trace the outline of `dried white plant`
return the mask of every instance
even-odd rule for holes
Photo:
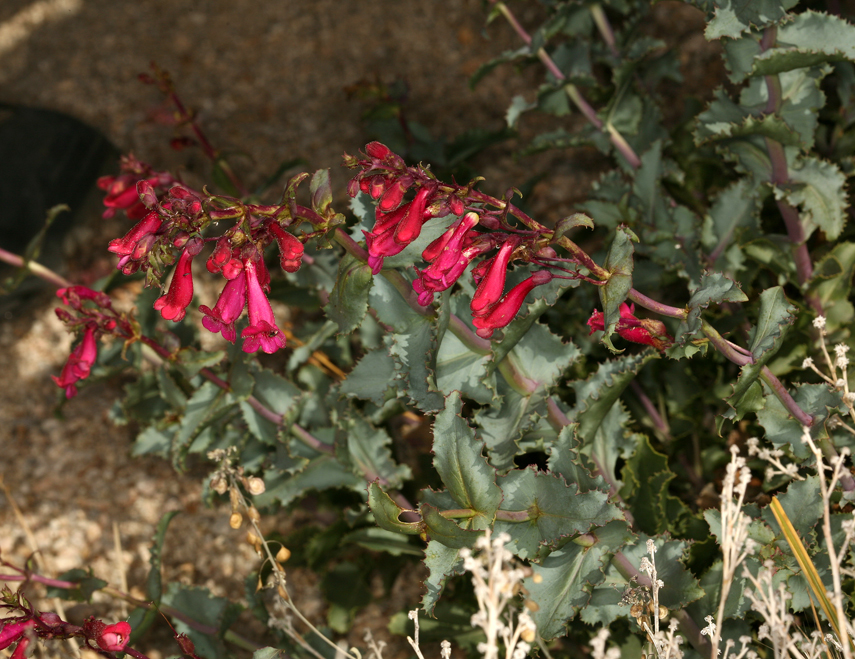
[[[493,537],[488,529],[476,542],[474,552],[465,548],[460,551],[464,568],[471,576],[479,609],[471,618],[472,625],[483,629],[487,638],[485,642],[479,643],[478,650],[485,659],[498,659],[500,640],[505,649],[505,659],[523,659],[527,656],[536,637],[536,625],[525,608],[515,614],[516,607],[511,604],[521,592],[523,579],[531,572],[514,564],[512,553],[504,547],[511,539],[507,533],[501,533]]]

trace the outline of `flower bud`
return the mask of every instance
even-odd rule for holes
[[[136,188],[137,193],[139,196],[140,200],[145,207],[150,209],[157,206],[157,195],[151,183],[147,180],[142,180],[137,183]]]
[[[377,141],[373,141],[366,145],[366,153],[369,157],[380,160],[386,158],[392,151],[385,145]]]

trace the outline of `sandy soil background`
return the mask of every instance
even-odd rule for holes
[[[406,78],[411,87],[411,116],[438,134],[453,134],[475,124],[498,130],[512,95],[530,91],[542,72],[498,69],[472,93],[466,81],[482,62],[519,43],[506,24],[497,20],[483,36],[484,18],[480,0],[333,0],[262,2],[243,0],[5,0],[0,3],[0,101],[63,111],[99,129],[123,152],[132,151],[141,159],[204,181],[207,163],[197,150],[173,152],[168,145],[173,130],[157,121],[160,93],[136,80],[152,60],[170,71],[185,101],[198,109],[203,126],[220,149],[247,154],[234,162],[258,173],[255,182],[287,158],[304,157],[310,170],[332,166],[334,187],[343,190],[347,177],[338,167],[342,151],[354,152],[367,140],[358,118],[364,106],[347,100],[344,88],[361,80]],[[133,429],[113,427],[106,415],[118,392],[102,385],[86,389],[64,409],[64,419],[53,418],[58,393],[48,376],[59,372],[71,342],[53,313],[54,300],[45,291],[0,318],[0,448],[0,471],[7,497],[0,496],[0,551],[4,560],[19,564],[35,552],[49,576],[89,564],[98,576],[139,595],[148,566],[148,545],[159,517],[171,509],[186,513],[174,521],[165,547],[165,578],[206,586],[216,594],[240,599],[243,579],[257,564],[254,554],[228,526],[226,512],[207,510],[200,502],[200,473],[176,476],[169,465],[157,460],[129,460]],[[590,182],[590,172],[557,152],[518,165],[511,156],[515,143],[495,149],[477,164],[488,180],[484,188],[497,193],[521,182],[535,169],[551,171],[537,189],[536,204],[548,221],[566,215]],[[125,232],[124,220],[100,221],[94,208],[77,234],[77,244],[87,245],[80,260],[67,263],[69,277],[90,280],[113,266],[103,249],[108,239]],[[419,602],[419,581],[411,575],[398,583],[391,597],[369,607],[357,620],[355,642],[367,624],[399,654],[404,646],[383,631],[390,614]],[[297,573],[291,577],[294,596],[311,618],[322,621],[324,612],[310,575]],[[67,613],[77,623],[92,612],[105,617],[125,615],[120,606],[97,600],[94,607],[78,606]],[[306,512],[265,520],[269,528],[292,528],[309,520]],[[156,640],[139,648],[154,659],[174,649]],[[536,24],[536,8],[520,7],[521,21]],[[690,35],[684,46],[704,44]],[[114,526],[122,549],[116,551]],[[11,500],[23,511],[16,517]]]

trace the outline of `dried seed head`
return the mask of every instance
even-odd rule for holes
[[[525,608],[532,612],[537,612],[540,608],[538,604],[534,601],[529,599],[530,600],[525,600],[524,604]]]
[[[214,476],[211,480],[210,484],[212,489],[218,494],[222,495],[225,494],[228,489],[228,483],[226,478],[223,474],[218,472]]]
[[[542,575],[538,573],[534,573],[531,578],[533,583],[538,584],[542,583],[543,579]]]
[[[277,592],[282,599],[287,601],[290,599],[287,590],[281,585],[280,584],[277,588]]]
[[[266,488],[263,479],[256,477],[248,477],[246,484],[246,488],[250,495],[257,496],[264,493]]]
[[[251,530],[247,532],[246,539],[247,543],[251,545],[255,550],[260,552],[262,543],[261,539]]]
[[[256,523],[260,521],[260,514],[258,510],[254,506],[250,506],[247,510],[247,515],[251,521]]]
[[[276,560],[280,563],[284,563],[288,561],[291,556],[291,551],[287,547],[283,546],[279,550],[276,555]]]
[[[520,636],[524,642],[530,643],[534,642],[535,638],[535,630],[531,628],[527,627],[521,631]]]
[[[230,517],[229,524],[232,529],[239,529],[242,524],[243,518],[241,514],[237,512],[233,512]]]

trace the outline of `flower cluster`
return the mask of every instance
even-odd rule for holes
[[[7,603],[3,608],[16,609],[23,615],[0,619],[0,650],[6,649],[13,644],[17,644],[9,659],[26,659],[27,649],[35,638],[51,639],[82,638],[89,648],[106,656],[113,652],[126,652],[138,657],[136,652],[126,647],[131,633],[131,625],[123,621],[109,625],[92,617],[86,620],[82,626],[75,625],[62,620],[56,613],[49,612],[43,613],[31,608],[22,597],[5,589],[2,597]]]
[[[115,311],[108,294],[78,285],[57,290],[57,296],[61,298],[63,303],[78,313],[74,314],[63,308],[57,308],[55,312],[68,328],[83,332],[83,340],[74,347],[59,377],[51,376],[55,383],[65,390],[67,399],[77,395],[77,382],[88,377],[97,357],[97,341],[102,335],[107,334],[130,338],[133,334],[132,325],[128,317]]]
[[[192,260],[201,253],[208,241],[216,244],[206,263],[209,272],[222,275],[226,282],[214,307],[201,306],[204,327],[234,343],[237,338],[236,322],[246,308],[250,325],[242,331],[243,351],[271,353],[286,346],[285,337],[277,325],[268,297],[270,278],[264,259],[265,248],[275,242],[279,250],[281,268],[292,273],[300,267],[304,250],[303,242],[284,229],[292,222],[289,206],[266,206],[245,204],[234,198],[201,194],[174,180],[167,190],[159,189],[151,177],[138,180],[133,191],[136,199],[146,211],[124,237],[111,241],[108,249],[119,257],[117,267],[127,275],[143,269],[147,274],[149,284],[160,283],[166,265],[176,263],[169,289],[153,304],[164,319],[177,322],[183,319],[194,295]],[[234,221],[234,225],[219,237],[204,238],[205,229],[223,220]]]
[[[149,165],[138,160],[132,155],[121,157],[120,168],[121,173],[116,176],[104,176],[98,179],[97,186],[106,192],[103,202],[106,208],[103,214],[103,218],[109,218],[114,216],[118,210],[124,210],[130,220],[137,220],[143,217],[147,212],[147,208],[141,201],[137,192],[137,185],[142,179],[155,189],[162,193],[177,181],[172,175],[166,172],[157,172]]]
[[[453,215],[459,216],[442,235],[423,249],[422,258],[429,264],[422,269],[415,267],[414,289],[422,306],[432,304],[435,295],[452,287],[478,257],[486,257],[471,269],[471,273],[477,288],[471,304],[473,323],[479,336],[489,339],[495,330],[506,327],[519,311],[528,293],[556,277],[579,278],[578,272],[561,267],[559,258],[549,244],[555,233],[532,222],[524,230],[514,225],[508,219],[512,207],[507,201],[494,199],[474,190],[474,182],[467,185],[439,183],[423,166],[407,167],[402,159],[378,141],[366,145],[364,158],[345,156],[345,165],[360,170],[347,189],[352,197],[363,191],[377,201],[374,226],[370,231],[364,231],[369,255],[368,262],[374,275],[380,272],[385,258],[396,255],[417,239],[425,223],[437,218]],[[508,269],[514,261],[562,272],[558,275],[545,269],[536,270],[526,279],[505,292]],[[412,200],[404,201],[409,192],[413,193]]]
[[[673,344],[673,338],[668,333],[664,325],[661,321],[650,319],[639,319],[634,314],[634,306],[623,303],[620,307],[620,318],[617,323],[616,328],[618,335],[628,341],[652,346],[662,352]],[[591,329],[590,335],[597,331],[604,331],[605,327],[604,320],[604,313],[596,310],[589,319],[587,323]]]

